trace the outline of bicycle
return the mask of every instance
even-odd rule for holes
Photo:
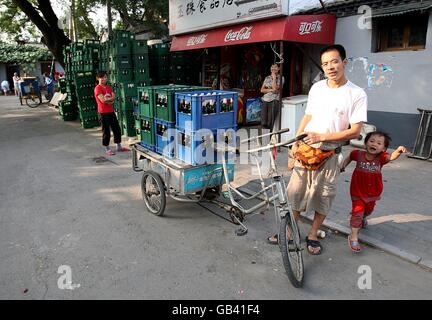
[[[262,190],[248,197],[231,184],[228,175],[227,165],[225,157],[221,157],[225,179],[228,189],[227,193],[233,208],[235,208],[234,212],[230,212],[231,218],[243,227],[235,232],[238,235],[243,235],[247,233],[247,228],[242,222],[245,214],[249,214],[273,203],[275,214],[276,223],[279,227],[278,236],[280,249],[285,270],[290,281],[294,287],[302,287],[304,278],[304,268],[302,252],[300,231],[288,200],[285,181],[282,176],[278,174],[276,162],[271,150],[283,146],[287,146],[303,139],[308,135],[304,134],[288,141],[277,143],[273,140],[275,136],[289,131],[289,129],[285,129],[279,131],[247,139],[240,142],[241,144],[249,142],[256,138],[258,148],[246,150],[247,153],[251,154],[255,158],[261,184]],[[261,151],[266,151],[270,153],[271,175],[272,183],[266,186],[262,173],[261,166],[257,154]],[[265,199],[253,207],[248,209],[244,208],[235,198],[235,194],[243,200],[249,201],[263,195]],[[214,148],[219,152],[233,152],[235,148],[225,145],[214,144]],[[260,139],[268,136],[271,138],[271,143],[266,146],[261,146]],[[268,197],[267,192],[271,190],[272,196]]]
[[[40,88],[36,78],[30,77],[26,78],[24,78],[24,81],[20,83],[20,89],[19,96],[20,104],[23,105],[23,100],[25,100],[26,105],[31,108],[35,108],[42,104],[42,96]]]

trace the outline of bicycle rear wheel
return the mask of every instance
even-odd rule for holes
[[[25,99],[26,101],[27,106],[31,108],[34,108],[38,106],[42,103],[42,98],[39,96],[35,95],[31,95],[31,96]]]
[[[304,267],[302,254],[300,233],[296,221],[290,212],[287,212],[285,216],[281,220],[279,236],[279,244],[282,255],[283,263],[288,277],[293,286],[298,288],[303,286],[304,272]]]

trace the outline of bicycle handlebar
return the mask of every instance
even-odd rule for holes
[[[245,152],[250,153],[252,153],[266,150],[270,149],[274,147],[278,147],[287,145],[295,143],[295,142],[303,139],[308,135],[306,134],[302,134],[300,135],[287,141],[274,144],[270,144],[266,146],[248,150]]]
[[[260,138],[277,134],[282,134],[291,130],[288,128],[284,129],[282,129],[278,131],[272,132],[265,134],[254,137],[253,137],[240,141],[241,144]]]

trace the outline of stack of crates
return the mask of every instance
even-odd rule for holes
[[[138,105],[135,111],[136,117],[135,121],[137,130],[137,134],[140,140],[142,145],[169,158],[175,158],[175,151],[174,130],[176,126],[175,95],[176,92],[183,92],[195,90],[202,90],[207,88],[182,85],[162,85],[156,86],[138,87]]]
[[[114,31],[109,41],[101,51],[103,56],[101,66],[105,67],[109,75],[109,80],[117,97],[114,105],[119,122],[122,130],[122,134],[131,137],[137,136],[136,123],[134,113],[137,103],[137,88],[150,85],[149,60],[147,42],[143,40],[135,40],[129,31]]]
[[[134,111],[135,115],[135,121],[136,133],[142,145],[150,150],[155,151],[155,126],[154,122],[155,110],[155,91],[163,88],[168,86],[162,85],[158,86],[153,86],[137,87],[137,105]]]
[[[176,120],[176,127],[178,132],[175,147],[176,153],[176,157],[186,163],[193,165],[197,165],[207,163],[217,162],[217,154],[212,147],[213,142],[220,142],[224,139],[219,135],[218,130],[228,130],[229,135],[224,142],[235,147],[235,132],[237,125],[238,93],[218,90],[207,91],[179,92],[175,92]]]
[[[107,71],[109,70],[109,43],[107,42],[105,42],[100,44],[99,57],[99,70],[108,72]]]
[[[146,40],[138,40],[132,39],[132,58],[133,70],[134,82],[137,87],[142,87],[151,85],[150,78],[149,51]]]
[[[92,40],[88,39],[90,40],[86,40],[83,52],[83,71],[86,72],[94,72],[98,71],[99,67],[100,48],[100,44],[98,40]]]
[[[59,113],[63,120],[64,121],[73,121],[77,119],[78,115],[78,110],[76,102],[71,99],[67,99],[59,102]]]
[[[154,89],[154,107],[155,129],[155,151],[169,158],[175,158],[175,149],[174,136],[170,130],[176,128],[175,92],[183,92],[197,90],[203,90],[207,88],[182,85],[170,85],[165,87]],[[165,131],[168,134],[164,137]]]
[[[67,81],[70,80],[70,76],[72,73],[72,62],[71,47],[72,46],[68,45],[63,48],[63,53],[65,66],[64,71],[65,69],[65,78]]]
[[[96,83],[95,76],[93,72],[83,72],[79,73],[75,73],[75,77],[76,90],[81,126],[84,128],[91,128],[99,126],[99,119],[97,109],[97,104],[94,95],[94,90]]]
[[[130,137],[134,137],[137,135],[135,127],[134,109],[136,105],[137,89],[134,82],[130,82],[128,83],[120,83],[118,86],[119,90],[116,90],[119,94],[114,105],[117,110],[117,114],[122,131],[122,134]]]
[[[107,71],[109,75],[109,81],[114,84],[115,83],[132,82],[133,78],[133,69],[131,53],[131,41],[132,35],[129,31],[115,30],[110,37],[108,44],[108,67]]]
[[[60,78],[58,83],[60,90],[61,93],[64,94],[66,93],[67,87],[67,82],[66,78]]]
[[[181,51],[182,52],[172,52],[170,56],[170,83],[177,84],[186,84],[191,85],[199,82],[198,76],[201,70],[199,69],[201,65],[198,60],[194,53]]]
[[[171,79],[170,74],[170,47],[169,43],[162,43],[158,44],[155,44],[149,47],[149,56],[151,68],[150,71],[150,76],[152,83],[156,83],[161,85],[165,84],[169,84]]]
[[[66,99],[59,102],[59,114],[64,121],[73,121],[77,119],[78,115],[78,110],[76,94],[74,82],[71,80],[72,70],[72,46],[67,45],[63,49],[63,53],[65,65],[65,77],[60,79],[58,85],[62,94],[66,94]]]

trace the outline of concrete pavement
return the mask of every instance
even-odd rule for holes
[[[54,109],[44,106],[34,109],[19,106],[14,97],[0,97],[0,299],[236,299],[425,299],[432,295],[432,274],[410,263],[371,247],[366,249],[362,255],[354,255],[347,250],[346,239],[332,232],[324,240],[325,252],[320,256],[304,255],[306,271],[305,286],[300,290],[292,287],[286,277],[278,247],[267,244],[264,239],[273,229],[272,214],[249,216],[246,221],[250,233],[243,237],[234,236],[235,226],[195,204],[183,204],[169,199],[165,217],[155,217],[147,212],[141,199],[140,182],[141,175],[132,171],[130,155],[120,154],[106,158],[100,145],[100,129],[82,130],[77,122],[62,122]],[[371,290],[358,288],[361,266],[369,266],[372,272]],[[71,287],[65,287],[68,268],[71,272]],[[217,214],[228,216],[224,212],[214,209]],[[303,235],[308,225],[301,224]]]

